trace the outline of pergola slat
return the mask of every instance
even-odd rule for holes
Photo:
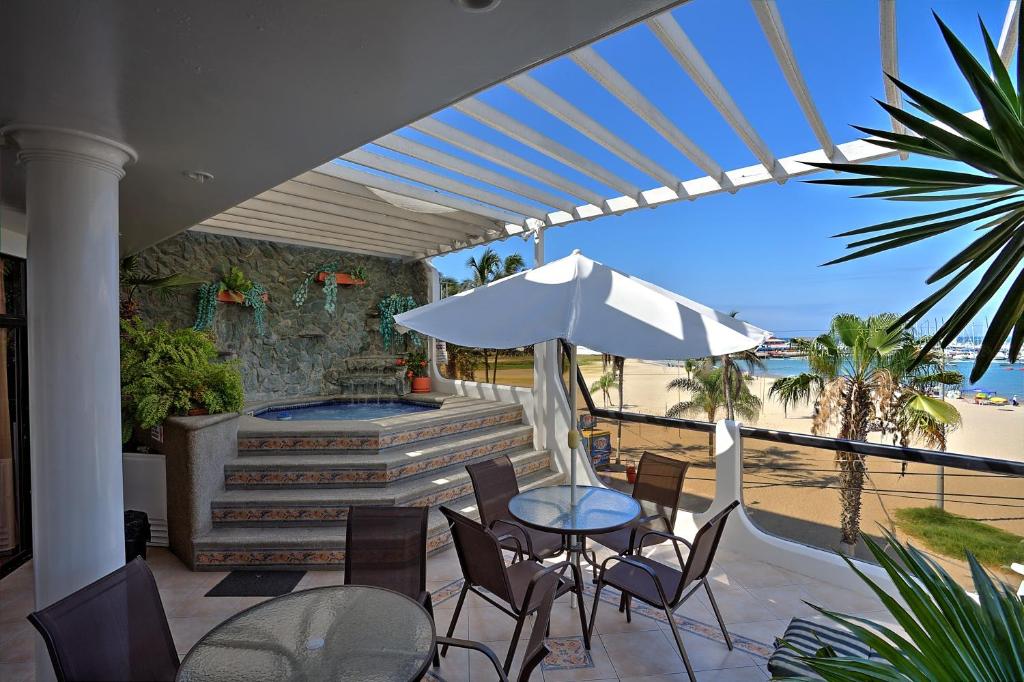
[[[518,214],[518,222],[522,222],[527,216],[543,221],[547,221],[547,213],[544,209],[536,207],[518,200],[500,195],[453,178],[433,172],[397,159],[386,156],[361,148],[343,155],[342,159],[408,180],[419,183]]]
[[[306,196],[308,192],[325,192],[333,195],[338,203],[374,212],[386,216],[412,220],[418,223],[425,223],[441,227],[450,226],[464,228],[480,235],[493,233],[497,227],[492,219],[477,214],[448,208],[442,213],[417,212],[396,206],[384,200],[373,191],[365,186],[333,176],[312,172],[308,172],[279,186],[283,191],[294,192]]]
[[[507,231],[503,224],[520,225],[524,217],[498,208],[487,206],[458,197],[445,194],[435,189],[429,189],[391,179],[349,166],[333,163],[327,163],[316,168],[314,172],[336,177],[370,187],[446,207],[471,213],[476,213],[496,221],[494,231],[503,233]]]
[[[543,184],[556,188],[577,199],[599,208],[605,199],[599,194],[520,157],[509,151],[478,138],[433,118],[427,118],[413,123],[409,127],[475,155],[528,177],[532,177]]]
[[[378,244],[386,243],[389,249],[418,250],[437,247],[438,243],[427,240],[418,240],[407,237],[385,240],[349,226],[327,223],[238,206],[216,218],[238,222],[249,222],[276,229],[284,229],[293,228],[336,238],[342,238],[371,247]]]
[[[349,240],[306,233],[296,229],[263,227],[243,222],[234,222],[219,217],[204,221],[192,229],[239,237],[253,238],[293,243],[324,248],[331,248],[387,258],[405,258],[417,255],[406,251],[381,248],[380,245],[370,246]]]
[[[786,175],[780,167],[778,161],[767,145],[754,129],[726,89],[669,11],[647,20],[647,24],[667,50],[724,118],[769,173],[777,180],[781,182],[785,181]]]
[[[376,227],[384,227],[436,237],[438,240],[461,239],[478,235],[480,231],[464,223],[453,222],[448,226],[442,227],[435,225],[360,209],[341,202],[329,192],[311,187],[307,190],[282,185],[257,196],[256,198],[283,204],[313,209],[363,221]]]
[[[630,197],[637,198],[640,194],[640,188],[610,172],[585,157],[554,140],[531,129],[510,116],[476,99],[469,99],[453,105],[453,108],[523,144],[534,149],[595,180]]]
[[[896,23],[896,0],[879,0],[879,27],[884,91],[887,104],[902,110],[902,99],[899,89],[887,76],[899,77],[898,42]],[[906,130],[902,123],[891,117],[891,128],[894,133],[906,134]],[[899,152],[900,159],[906,160],[909,155],[905,152]]]
[[[681,181],[677,176],[652,160],[546,86],[528,75],[520,75],[509,80],[506,85],[516,92],[639,170],[668,187],[674,189],[678,188]]]
[[[676,126],[667,116],[592,48],[588,46],[580,49],[570,55],[573,61],[604,88],[618,99],[685,156],[710,176],[721,182],[726,180],[723,168]]]
[[[998,44],[998,52],[1003,63],[1008,67],[1016,52],[1019,34],[1018,29],[1019,15],[1018,10],[1019,0],[1010,0],[1005,17]]]
[[[777,3],[773,0],[750,0],[763,32],[766,37],[787,82],[818,141],[830,160],[834,159],[836,151],[835,145],[818,111],[799,66],[784,27]]]
[[[397,243],[417,244],[425,246],[454,241],[456,236],[440,237],[397,228],[390,228],[367,222],[293,204],[282,204],[261,197],[257,197],[241,204],[229,211],[246,210],[272,216],[279,221],[285,218],[297,219],[308,223],[357,232],[361,235],[395,241]]]
[[[478,180],[512,193],[528,198],[540,204],[572,213],[576,207],[572,202],[544,190],[478,165],[397,134],[390,134],[375,140],[375,144],[390,150]]]

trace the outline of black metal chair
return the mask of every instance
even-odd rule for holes
[[[539,607],[536,611],[535,621],[519,673],[516,682],[528,682],[533,672],[550,652],[545,643],[545,638],[549,630],[551,612],[555,596],[555,587],[553,583],[545,590]],[[443,637],[438,637],[438,644],[446,645],[475,650],[487,656],[494,667],[500,681],[507,682],[508,678],[499,660],[492,650],[484,644],[475,641]]]
[[[150,681],[173,681],[179,666],[179,660],[154,577],[144,559],[137,559],[57,602],[29,615],[28,619],[44,638],[57,679],[63,682],[82,682],[100,680]]]
[[[628,526],[608,533],[589,535],[586,539],[607,547],[617,554],[628,554],[632,552],[637,535],[649,530],[663,530],[669,533],[673,532],[678,510],[678,502],[690,463],[645,451],[641,456],[631,496],[641,504],[642,515]],[[596,556],[592,551],[588,557],[592,564],[596,564]],[[659,537],[654,544],[664,542],[664,538]]]
[[[664,611],[690,679],[696,679],[672,613],[703,585],[720,626],[729,650],[734,648],[707,579],[728,516],[740,503],[734,501],[705,524],[697,533],[692,543],[680,537],[654,530],[645,532],[638,540],[635,549],[642,549],[647,536],[658,536],[675,544],[677,555],[681,554],[677,544],[681,543],[689,549],[689,554],[679,569],[640,554],[611,556],[602,562],[598,578],[589,630],[593,634],[601,591],[607,585],[617,588],[626,597],[625,604],[627,619],[631,618],[630,599],[634,598]],[[613,567],[608,567],[609,562],[617,562]]]
[[[346,585],[364,585],[386,588],[403,594],[423,605],[433,619],[432,597],[426,588],[427,536],[428,507],[350,506],[347,519],[344,581]],[[439,658],[435,650],[434,663],[439,665]]]
[[[492,459],[466,466],[473,486],[481,523],[501,536],[512,536],[502,540],[502,548],[508,550],[519,550],[516,559],[522,558],[523,550],[528,558],[539,561],[560,555],[564,550],[564,540],[561,535],[528,528],[514,520],[508,509],[508,502],[520,492],[514,467],[507,456],[503,455]]]
[[[465,580],[446,636],[451,639],[467,594],[471,591],[517,621],[503,667],[505,674],[509,672],[526,617],[542,608],[546,590],[552,590],[554,599],[571,591],[576,591],[582,631],[586,648],[590,650],[590,634],[587,628],[579,571],[569,560],[546,567],[538,562],[527,559],[509,565],[505,565],[500,538],[491,530],[471,519],[442,506],[441,510],[451,525],[452,537]],[[563,574],[568,569],[572,571],[573,580],[566,578]],[[447,650],[446,644],[440,651],[443,656]]]

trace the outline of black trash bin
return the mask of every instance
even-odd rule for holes
[[[126,563],[139,556],[146,560],[147,544],[151,539],[151,530],[148,515],[144,512],[127,509],[124,513],[125,533],[125,545]]]

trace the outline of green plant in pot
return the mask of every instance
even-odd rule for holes
[[[219,280],[203,284],[199,289],[196,317],[193,329],[197,331],[204,331],[212,329],[216,314],[218,302],[241,304],[253,309],[254,319],[258,335],[266,335],[267,290],[263,285],[254,282],[246,276],[243,270],[235,266],[228,266]]]
[[[310,285],[315,281],[322,282],[324,287],[324,311],[333,316],[336,309],[337,301],[337,289],[339,284],[350,285],[365,285],[367,277],[367,272],[363,266],[358,266],[349,273],[339,272],[341,265],[341,259],[334,259],[320,264],[306,273],[304,278],[293,294],[293,302],[298,308],[305,304]]]
[[[407,378],[411,380],[411,389],[413,393],[427,393],[431,391],[431,380],[429,374],[429,360],[425,352],[420,348],[408,354],[406,361],[408,368],[406,374]]]
[[[385,350],[390,350],[395,341],[396,330],[394,316],[411,310],[419,306],[411,296],[394,293],[382,299],[378,304],[378,311],[380,318],[379,328]],[[416,332],[410,331],[406,336],[417,350],[422,344],[421,338]]]
[[[127,442],[135,429],[147,429],[162,423],[167,417],[203,413],[239,412],[245,402],[240,371],[236,362],[215,362],[218,353],[209,335],[190,328],[173,330],[166,324],[150,326],[139,320],[121,320],[121,387],[122,441]]]

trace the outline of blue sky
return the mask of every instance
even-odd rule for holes
[[[810,334],[823,330],[834,313],[842,311],[866,315],[883,311],[903,312],[930,291],[923,280],[969,238],[969,234],[955,234],[857,262],[824,268],[818,265],[843,253],[844,243],[830,234],[915,212],[916,205],[849,198],[855,192],[791,180],[782,186],[773,184],[601,219],[547,231],[548,259],[558,258],[579,247],[586,255],[722,310],[739,310],[744,318],[784,336]],[[876,1],[872,0],[780,0],[779,7],[798,60],[832,138],[842,143],[858,136],[849,123],[888,128],[888,119],[871,98],[882,98]],[[747,0],[696,0],[673,13],[775,154],[785,156],[819,147],[784,81]],[[726,169],[755,163],[751,154],[644,26],[638,26],[599,44],[597,50],[636,85]],[[1005,1],[908,1],[897,3],[901,78],[963,111],[977,106],[956,70],[929,12],[933,7],[976,53],[981,47],[977,15],[998,38],[1006,7]],[[562,59],[535,70],[533,75],[666,167],[687,179],[704,174],[571,63]],[[506,110],[525,123],[587,155],[646,189],[658,184],[501,85],[479,96],[483,101]],[[451,110],[437,117],[610,196],[615,193]],[[480,248],[435,259],[443,274],[465,278],[465,260]],[[502,256],[517,250],[531,263],[532,245],[517,238],[492,245]],[[945,305],[934,312],[937,318],[953,309]]]

